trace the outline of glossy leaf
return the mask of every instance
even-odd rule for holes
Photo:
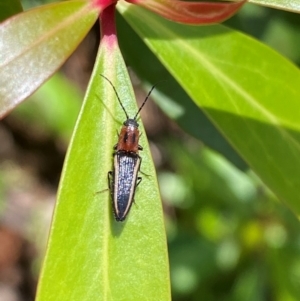
[[[171,23],[144,10],[122,3],[119,8],[125,18],[157,56],[170,72],[184,88],[197,105],[201,107],[224,135],[252,168],[274,192],[298,214],[300,210],[300,196],[298,192],[300,185],[300,126],[299,122],[300,76],[299,70],[287,60],[271,49],[252,39],[242,34],[220,25],[209,27],[195,27]]]
[[[174,0],[127,0],[128,2],[139,5],[156,13],[162,16],[167,19],[177,22],[185,23],[190,24],[209,24],[221,22],[225,20],[230,17],[238,11],[246,1],[234,2],[197,2]]]
[[[300,13],[300,2],[297,0],[290,0],[286,1],[280,0],[250,0],[249,2],[260,5],[270,7],[279,9],[283,10],[292,11],[290,12]]]
[[[5,115],[23,100],[31,94],[46,80],[55,72],[74,50],[94,23],[98,16],[99,10],[86,1],[70,1],[43,6],[33,9],[10,18],[0,25],[0,117]]]
[[[141,170],[146,174],[137,189],[135,201],[125,222],[116,222],[113,216],[110,195],[107,182],[107,172],[112,169],[112,159],[113,147],[117,140],[117,132],[125,118],[112,87],[99,74],[105,75],[112,81],[129,115],[133,117],[137,109],[127,70],[117,44],[109,36],[106,40],[102,40],[94,71],[69,149],[62,175],[55,212],[53,220],[45,262],[40,280],[37,301],[62,300],[80,301],[85,300],[170,300],[168,260],[162,209],[154,168],[143,128],[141,125],[142,134],[140,143],[145,149],[141,151],[142,163]]]
[[[11,1],[4,0],[0,0],[0,22],[1,22],[6,19],[15,14],[22,12],[22,6],[19,0],[9,0]]]

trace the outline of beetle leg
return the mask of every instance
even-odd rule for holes
[[[107,177],[108,175],[108,182],[109,190],[111,191],[112,182],[113,172],[111,171],[109,171]]]

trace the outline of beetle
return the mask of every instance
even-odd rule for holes
[[[108,172],[108,184],[111,195],[113,207],[113,210],[116,221],[124,221],[128,214],[134,199],[136,188],[141,182],[142,178],[138,176],[140,169],[142,159],[139,155],[139,151],[143,149],[139,144],[139,140],[140,134],[139,129],[139,125],[137,121],[137,117],[149,98],[151,93],[155,87],[155,84],[151,89],[134,117],[130,119],[119,97],[116,89],[112,83],[108,78],[101,74],[101,76],[109,82],[113,89],[117,97],[119,103],[127,118],[124,123],[118,136],[118,143],[114,146],[113,161],[113,170]]]

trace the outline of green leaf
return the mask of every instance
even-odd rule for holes
[[[298,0],[290,0],[286,1],[278,0],[250,0],[249,2],[256,4],[265,6],[279,9],[293,12],[298,13],[300,12],[300,4]]]
[[[107,181],[107,172],[112,169],[112,159],[113,147],[118,138],[117,133],[125,117],[112,88],[99,74],[103,74],[113,82],[124,105],[130,116],[134,116],[137,110],[133,93],[123,59],[117,46],[102,42],[94,71],[69,149],[61,179],[56,207],[53,219],[47,252],[40,280],[37,301],[60,300],[95,300],[170,300],[168,260],[162,209],[154,168],[143,127],[141,129],[142,134],[140,144],[145,148],[141,153],[142,161],[141,170],[146,174],[137,189],[133,206],[125,222],[115,222],[113,215]]]
[[[98,16],[99,10],[86,1],[82,0],[80,1],[70,1],[42,6],[37,8],[23,13],[9,19],[0,25],[0,117],[6,114],[32,93],[59,68],[74,50],[84,37],[94,23]]]
[[[264,45],[242,34],[220,25],[208,27],[194,27],[172,23],[158,17],[151,13],[123,3],[117,6],[125,18],[182,86],[199,107],[200,106],[245,160],[270,188],[297,213],[300,213],[300,126],[299,122],[300,76],[299,70],[282,56]]]
[[[0,22],[18,13],[22,12],[22,6],[19,0],[9,0],[11,1],[4,0],[0,0]]]

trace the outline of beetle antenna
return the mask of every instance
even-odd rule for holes
[[[125,114],[127,119],[129,119],[129,117],[119,97],[116,89],[110,80],[105,76],[101,74],[99,75],[101,76],[109,82],[113,89],[122,108]],[[147,97],[148,99],[149,94]],[[151,90],[152,92],[152,89]]]
[[[137,117],[140,112],[146,103],[148,99],[150,96],[150,95],[156,86],[158,84],[154,84],[156,85],[153,85],[149,92],[144,101],[138,110],[138,111],[133,119],[136,120]]]

